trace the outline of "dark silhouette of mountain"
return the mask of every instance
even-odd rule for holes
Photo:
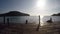
[[[10,11],[10,12],[2,14],[0,14],[0,16],[31,16],[28,14],[22,13],[18,11]]]
[[[60,16],[60,13],[56,14],[51,15],[53,16]]]

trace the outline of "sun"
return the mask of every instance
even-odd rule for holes
[[[44,8],[44,7],[46,4],[46,0],[37,0],[36,6],[40,8]]]

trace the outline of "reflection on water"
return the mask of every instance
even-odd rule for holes
[[[46,22],[41,22],[40,25],[43,26],[50,24]]]

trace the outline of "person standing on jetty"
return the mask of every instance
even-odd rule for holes
[[[28,20],[26,20],[26,25],[28,22]]]
[[[9,18],[7,18],[7,23],[9,27]]]

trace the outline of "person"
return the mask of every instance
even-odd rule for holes
[[[7,18],[7,23],[9,27],[9,18]]]
[[[52,21],[52,18],[50,18],[50,21]]]
[[[52,18],[49,18],[51,19],[46,22],[51,22],[52,24]]]
[[[28,22],[28,20],[26,20],[26,25]]]

